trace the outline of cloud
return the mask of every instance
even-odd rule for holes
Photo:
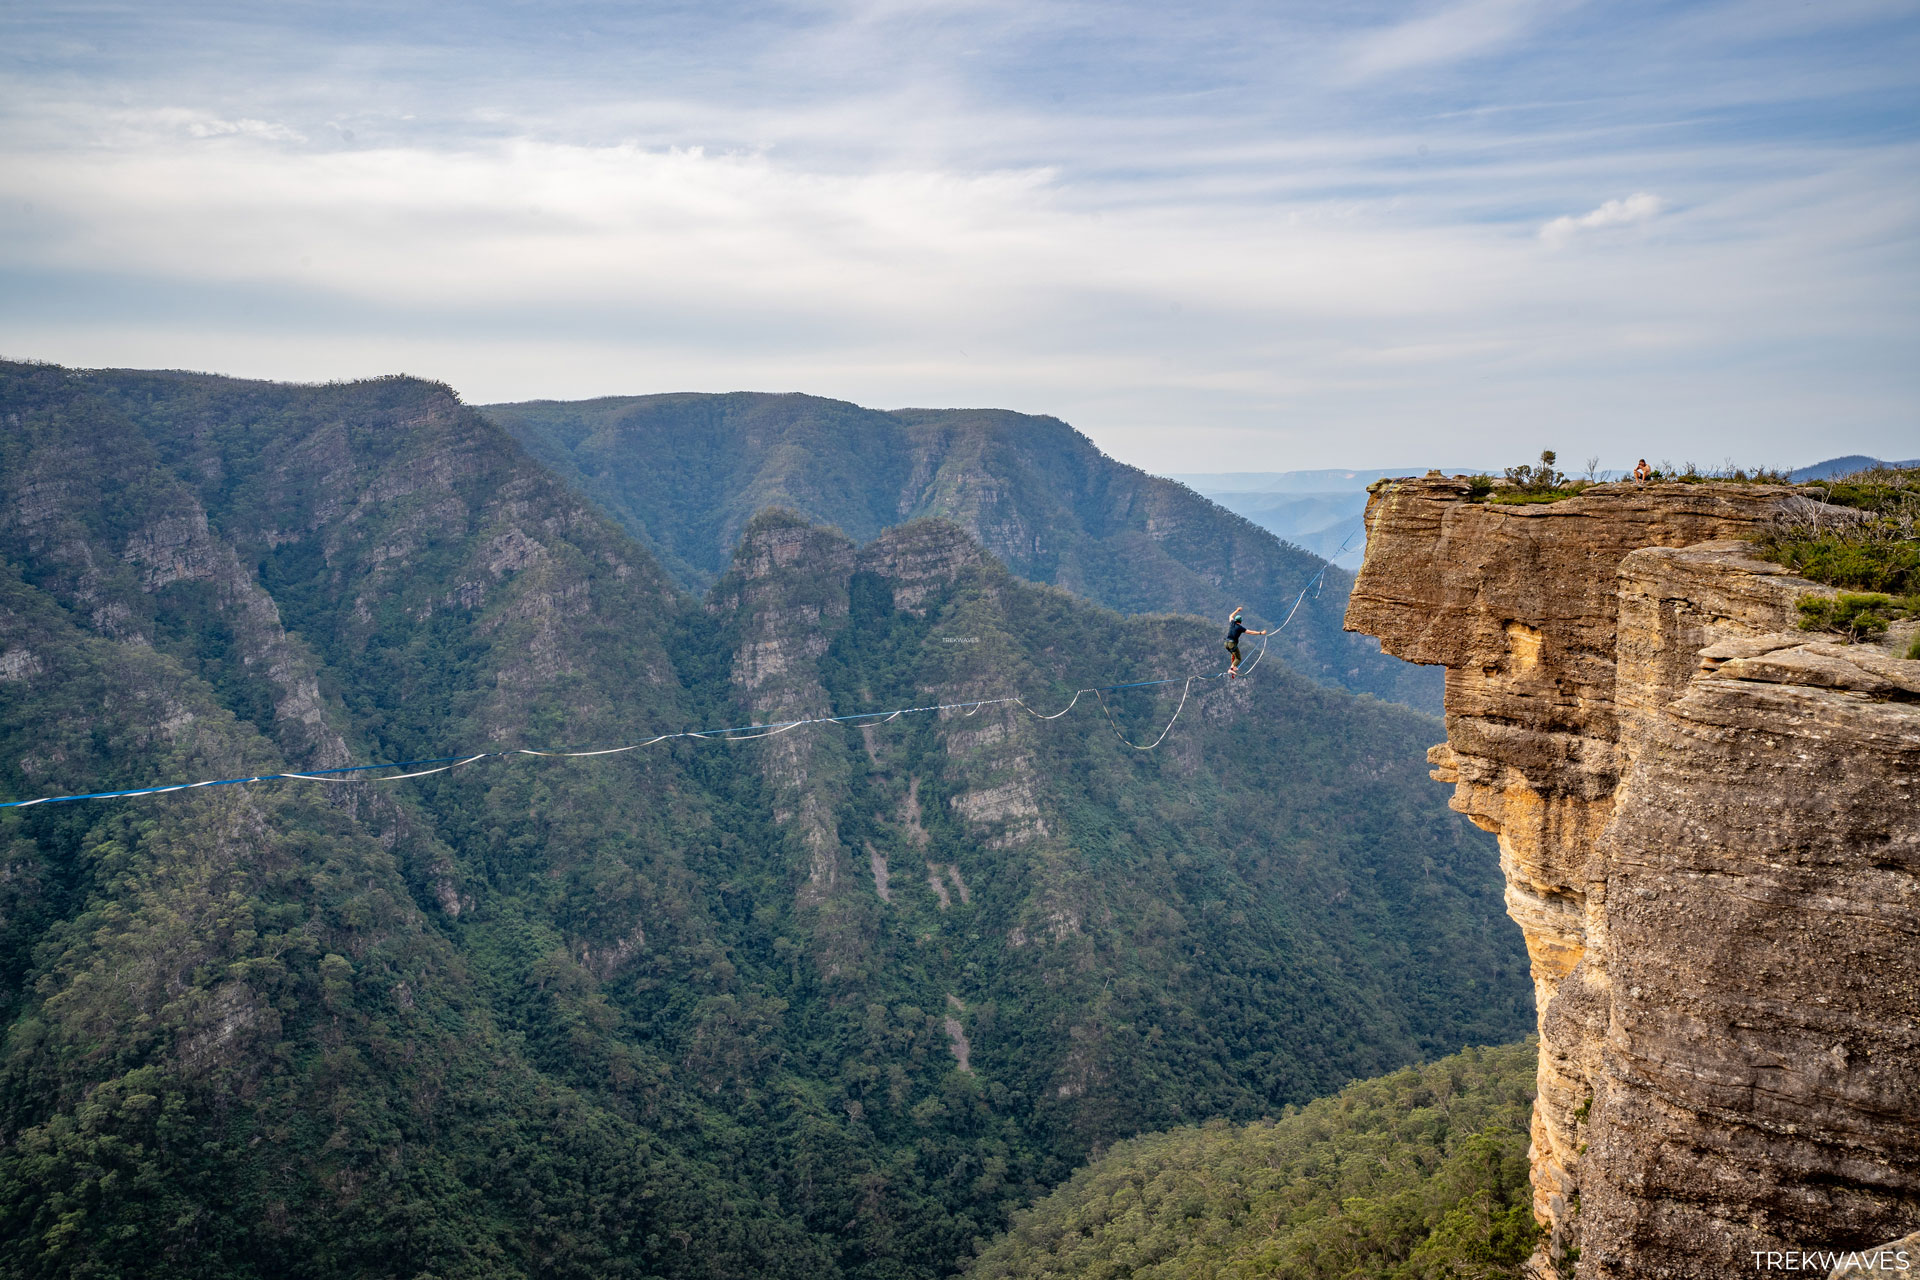
[[[989,404],[1060,414],[1134,462],[1186,470],[1403,463],[1444,438],[1488,462],[1620,435],[1620,422],[1707,459],[1733,425],[1782,462],[1804,461],[1808,422],[1850,433],[1826,452],[1897,453],[1920,397],[1908,346],[1920,320],[1920,143],[1885,122],[1914,99],[1920,22],[1860,12],[1817,42],[1752,20],[1752,5],[1584,7],[1573,0],[1363,0],[1331,7],[1224,0],[1202,12],[1131,0],[803,0],[767,5],[642,6],[478,0],[455,45],[431,5],[233,6],[184,1],[126,9],[129,25],[85,26],[99,52],[66,54],[49,42],[76,24],[0,8],[0,38],[44,39],[0,94],[0,350],[84,365],[169,365],[311,380],[401,368],[446,379],[475,401],[689,389],[805,390],[873,404]],[[1543,251],[1650,225],[1668,206],[1684,200],[1684,235],[1644,236],[1630,255]]]
[[[197,139],[208,139],[241,137],[264,141],[300,143],[308,140],[301,132],[282,123],[246,117],[229,119],[208,112],[179,108],[167,108],[147,114],[147,121],[160,129],[177,131]]]
[[[1101,196],[1049,169],[896,167],[832,173],[767,152],[558,144],[520,138],[484,147],[291,147],[240,132],[182,139],[137,132],[122,147],[5,153],[0,198],[38,201],[41,232],[0,246],[0,265],[171,277],[186,282],[314,288],[367,303],[412,308],[570,306],[613,312],[638,302],[686,313],[838,316],[833,326],[934,333],[1103,298],[1102,308],[1262,310],[1275,305],[1317,316],[1408,314],[1449,308],[1491,270],[1489,237],[1410,227],[1381,235],[1369,203],[1303,204],[1276,226],[1266,205],[1196,196],[1107,209]]]
[[[1649,221],[1663,213],[1668,207],[1667,202],[1657,195],[1646,192],[1637,192],[1626,197],[1609,200],[1584,215],[1558,217],[1541,226],[1539,237],[1553,247],[1559,247],[1585,231],[1628,226]]]
[[[1347,68],[1353,78],[1368,79],[1488,53],[1517,39],[1548,7],[1539,0],[1465,0],[1415,19],[1365,35],[1352,47]]]

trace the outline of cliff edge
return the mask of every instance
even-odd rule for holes
[[[1714,1277],[1754,1271],[1757,1251],[1870,1248],[1920,1228],[1920,662],[1900,659],[1913,625],[1896,627],[1885,644],[1837,645],[1796,629],[1798,599],[1824,589],[1754,557],[1747,542],[1792,490],[1732,483],[1602,485],[1560,502],[1526,505],[1473,501],[1465,480],[1433,477],[1376,484],[1366,512],[1368,545],[1345,622],[1403,659],[1444,666],[1447,741],[1428,753],[1436,778],[1456,785],[1451,806],[1499,837],[1509,912],[1525,932],[1537,994],[1541,1050],[1531,1154],[1536,1214],[1548,1231],[1533,1268],[1543,1278]]]

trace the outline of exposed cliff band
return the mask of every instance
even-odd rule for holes
[[[1773,486],[1722,484],[1604,485],[1555,504],[1513,505],[1472,501],[1465,481],[1433,477],[1375,485],[1367,511],[1368,545],[1346,621],[1404,659],[1445,666],[1447,741],[1430,752],[1436,778],[1455,784],[1452,806],[1499,837],[1509,911],[1525,932],[1538,997],[1541,1055],[1532,1152],[1536,1212],[1550,1232],[1535,1265],[1543,1273],[1590,1277],[1709,1277],[1751,1272],[1755,1250],[1872,1246],[1920,1227],[1920,667],[1876,645],[1833,645],[1795,629],[1797,599],[1820,588],[1752,557],[1746,542],[1791,491]]]

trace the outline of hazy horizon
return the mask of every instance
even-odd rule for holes
[[[1498,473],[1504,466],[1535,461],[1539,452],[1476,464],[1420,462],[1387,466],[1376,463],[1353,465],[1326,463],[1308,467],[1253,467],[1200,471],[1150,465],[1124,455],[1068,420],[1115,460],[1203,491],[1213,487],[1202,481],[1232,476],[1245,477],[1347,472],[1356,475],[1413,475],[1437,468],[1445,474]],[[1710,459],[1648,454],[1662,465],[1696,464],[1707,470],[1731,463],[1743,466],[1759,464],[1792,470],[1854,455],[1874,457],[1881,461],[1906,461],[1896,450],[1880,455],[1865,454],[1855,449],[1842,449],[1813,456],[1784,458],[1727,455]],[[224,373],[217,370],[176,367],[136,370],[129,366],[64,366],[83,371],[122,371],[171,373],[192,376],[228,377],[311,387],[362,380],[358,378],[279,379]],[[513,403],[566,402],[560,397],[535,397],[525,401],[478,401],[461,393],[460,388],[427,372],[397,371],[393,374],[371,374],[364,377],[409,376],[446,385],[465,403],[480,409]],[[738,389],[733,392],[673,390],[610,394],[578,399],[622,399],[645,395],[730,394],[817,395],[804,390],[756,392]],[[918,410],[954,411],[995,410],[1028,411],[1007,405],[946,406],[925,404],[888,406],[862,405],[858,407],[883,412]],[[1622,474],[1631,469],[1633,460],[1602,459],[1597,472]],[[1586,461],[1561,455],[1557,466],[1577,476],[1585,471]],[[0,351],[0,360],[53,364],[57,362]]]

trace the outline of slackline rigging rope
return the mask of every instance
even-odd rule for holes
[[[363,784],[392,782],[443,773],[487,759],[504,759],[518,756],[576,759],[620,754],[674,739],[733,742],[778,736],[806,726],[830,724],[888,723],[904,715],[954,711],[970,717],[986,707],[1013,704],[1040,720],[1057,720],[1072,710],[1086,693],[1093,692],[1119,741],[1138,751],[1157,749],[1174,727],[1196,682],[1226,679],[1227,671],[1078,689],[1064,708],[1051,714],[1040,713],[1016,696],[712,729],[671,732],[621,746],[579,751],[550,751],[525,748],[299,772],[284,772],[89,793],[51,796],[0,803],[0,810],[85,800],[138,797],[211,787],[292,780],[341,784]],[[1143,746],[1128,739],[1115,719],[1105,693],[1175,684],[1184,683],[1181,698],[1167,725],[1152,742]],[[1333,566],[1330,560],[1306,583],[1281,623],[1262,636],[1261,648],[1242,674],[1249,674],[1265,654],[1269,637],[1286,628],[1311,590],[1316,592],[1327,569]],[[376,778],[343,776],[387,769],[414,770]],[[1335,557],[1347,550],[1344,542]]]

